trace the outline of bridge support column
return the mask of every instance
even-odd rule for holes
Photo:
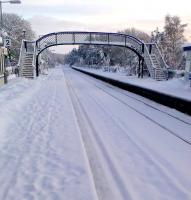
[[[149,54],[153,53],[152,52],[152,44],[149,44]]]
[[[36,75],[38,78],[39,74],[39,55],[37,55],[36,58]]]
[[[139,57],[139,61],[138,70],[138,78],[140,78],[141,74],[141,57]]]
[[[144,66],[144,59],[142,57],[141,62],[141,78],[143,78],[143,74]]]
[[[144,59],[141,57],[139,57],[139,61],[138,72],[138,78],[143,78],[143,74],[144,64]]]

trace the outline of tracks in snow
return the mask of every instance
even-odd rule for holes
[[[176,194],[172,191],[177,191],[177,194],[180,193],[184,199],[189,199],[190,193],[188,192],[190,183],[186,179],[184,180],[178,175],[174,177],[174,174],[179,174],[172,166],[171,170],[165,168],[171,165],[169,162],[156,152],[151,152],[154,150],[149,147],[143,147],[145,146],[144,142],[137,138],[140,141],[136,141],[133,130],[129,129],[127,125],[122,122],[116,116],[114,117],[107,106],[102,104],[102,99],[106,95],[111,96],[107,91],[103,91],[101,87],[94,84],[88,79],[87,86],[90,82],[92,86],[88,86],[83,88],[82,83],[85,87],[85,82],[81,81],[75,83],[76,77],[73,75],[65,75],[68,83],[68,86],[76,115],[86,150],[87,156],[89,160],[95,184],[99,199],[139,199],[142,197],[135,193],[138,183],[132,183],[137,175],[137,179],[145,179],[146,188],[147,183],[152,184],[153,190],[159,190],[155,186],[155,180],[147,180],[144,173],[148,173],[152,177],[161,177],[157,181],[159,185],[161,185],[164,191],[163,194],[159,192],[159,199],[164,198],[166,188],[168,188],[168,195],[166,192],[166,196],[176,197]],[[108,132],[99,132],[103,129],[96,128],[99,126],[99,120],[93,116],[91,114],[94,109],[97,113],[98,117],[102,119],[104,123],[109,125],[111,123],[119,136],[116,142],[108,141],[109,137],[111,138],[113,134],[106,136]],[[93,86],[105,93],[105,95],[94,96],[94,92],[84,92],[94,90]],[[124,165],[117,159],[124,156],[124,160],[129,160],[129,168],[124,168]],[[119,154],[120,150],[113,146],[120,142],[126,145],[121,147],[121,155]],[[143,113],[138,113],[140,115],[158,126],[159,125],[154,122],[141,114]],[[142,195],[143,199],[151,199],[148,194]],[[108,188],[117,188],[119,191],[112,191]],[[127,105],[112,96],[114,99],[126,106]],[[136,165],[135,169],[131,168],[131,164]],[[91,104],[93,108],[91,111],[88,109]],[[124,152],[128,152],[131,154],[124,155]],[[141,170],[141,166],[146,168]],[[184,186],[184,181],[188,183]],[[113,198],[115,193],[117,198]],[[167,130],[160,126],[161,129]],[[84,78],[80,76],[80,80]],[[80,88],[82,89],[82,93],[80,92]],[[106,118],[102,118],[102,114]],[[137,174],[134,173],[137,169]],[[133,108],[132,110],[136,112]]]
[[[165,130],[170,134],[174,136],[187,144],[191,146],[191,140],[188,139],[184,137],[179,134],[176,133],[161,123],[158,122],[154,119],[149,116],[150,115],[145,114],[136,108],[125,101],[121,99],[101,86],[96,84],[94,80],[86,75],[83,74],[84,78],[88,79],[88,83],[90,79],[91,84],[98,88],[99,89],[106,94],[110,96],[118,101],[123,104],[127,106],[134,111],[138,113],[147,119],[151,121]],[[125,93],[118,90],[117,91],[117,92],[127,97],[137,101],[141,103],[142,103],[150,108],[160,112],[171,117],[172,118],[185,124],[191,127],[191,123],[173,115],[167,112],[166,112],[146,103],[143,101],[130,95],[124,94]],[[106,86],[111,89],[113,89],[113,87],[106,84],[103,85]],[[78,73],[80,73],[79,71]]]
[[[137,171],[131,167],[125,169],[123,165],[122,166],[117,157],[120,157],[119,150],[115,149],[104,135],[106,135],[103,129],[103,134],[97,130],[98,121],[92,121],[92,116],[87,112],[86,103],[80,97],[84,95],[79,95],[75,86],[73,86],[73,82],[68,80],[72,78],[68,75],[67,81],[68,83],[68,87],[73,105],[81,132],[84,144],[93,176],[99,200],[108,199],[138,199],[141,197],[136,194],[136,185],[134,188],[133,186],[131,174],[134,175],[133,180],[137,175],[140,179],[144,178],[139,174],[133,174]],[[189,195],[177,178],[172,175],[165,167],[165,166],[170,164],[153,152],[151,156],[149,152],[153,150],[148,148],[146,149],[141,147],[139,143],[131,136],[134,135],[133,131],[123,124],[120,120],[112,116],[112,113],[102,105],[100,99],[96,99],[96,97],[86,93],[87,102],[91,100],[92,101],[92,105],[100,118],[102,117],[100,113],[102,112],[107,119],[115,126],[116,132],[121,138],[125,138],[126,144],[128,146],[120,146],[126,151],[136,154],[136,159],[129,155],[124,155],[122,151],[121,152],[124,157],[124,160],[129,159],[129,164],[133,164],[141,167],[136,167],[138,171],[136,172],[142,171],[141,166],[144,166],[143,173],[149,173],[153,177],[162,177],[157,183],[169,189],[169,194],[175,197],[176,195],[172,191],[179,191],[185,198]],[[155,181],[153,181],[153,189],[155,185]],[[147,194],[144,194],[146,197],[148,200]],[[111,190],[111,188],[115,188],[115,190]],[[163,162],[160,163],[158,159]],[[107,123],[106,119],[103,119]],[[174,172],[172,168],[173,174]]]

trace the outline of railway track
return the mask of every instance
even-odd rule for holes
[[[104,82],[104,87],[102,86],[103,84],[103,82],[99,81],[101,83],[99,84],[98,85],[98,81],[93,78],[86,76],[88,75],[83,74],[83,77],[90,83],[96,87],[100,90],[118,101],[123,104],[127,106],[131,109],[138,113],[147,119],[151,121],[159,126],[165,130],[170,134],[174,136],[187,144],[191,146],[191,140],[183,137],[173,131],[155,120],[149,116],[145,114],[125,101],[125,100],[120,99],[117,95],[114,95],[114,93],[110,92],[104,88],[105,86],[110,89],[118,92],[119,93],[127,97],[132,99],[145,105],[151,109],[153,109],[159,112],[169,116],[174,119],[179,121],[189,126],[190,126],[190,130],[191,128],[191,123],[187,121],[162,110],[151,105],[150,105],[142,100],[139,99],[129,94],[125,94],[124,92],[118,90],[121,90],[113,86],[111,86],[108,84],[106,84]]]

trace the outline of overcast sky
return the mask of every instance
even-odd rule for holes
[[[13,12],[22,16],[30,21],[37,35],[41,35],[46,33],[58,31],[73,30],[77,30],[115,32],[118,30],[122,30],[126,28],[133,27],[145,31],[149,33],[157,27],[162,31],[162,28],[164,24],[164,18],[166,14],[177,15],[181,17],[183,23],[187,23],[188,25],[186,32],[186,36],[189,41],[191,41],[191,0],[157,0],[159,1],[153,0],[22,0],[22,4],[19,5],[3,4],[3,12]]]

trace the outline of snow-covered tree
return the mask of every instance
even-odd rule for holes
[[[174,69],[176,69],[180,68],[180,64],[182,60],[182,46],[185,41],[184,32],[187,25],[181,23],[181,19],[177,16],[173,16],[167,15],[165,18],[164,34],[164,38],[161,42],[165,59],[168,65]]]
[[[139,30],[135,28],[129,28],[122,31],[118,31],[121,33],[122,33],[126,34],[131,35],[145,42],[150,42],[151,38],[148,34],[143,31]]]
[[[94,45],[80,45],[78,49],[72,50],[69,54],[65,56],[65,62],[69,64],[87,65],[108,66],[121,66],[126,67],[128,72],[129,71],[132,75],[136,73],[136,69],[138,65],[138,58],[136,54],[130,50],[126,48],[122,47],[110,46],[102,45],[98,46]],[[119,33],[123,33],[131,35],[136,37],[143,41],[148,42],[150,41],[150,36],[144,32],[136,29],[135,28],[131,28],[123,31],[119,31]],[[105,41],[105,36],[96,36],[100,38],[93,37],[92,40],[101,40]]]
[[[16,14],[6,13],[4,13],[3,16],[3,31],[4,37],[8,37],[12,39],[12,44],[11,48],[10,48],[13,59],[13,60],[15,63],[15,65],[18,61],[20,49],[22,39],[24,38],[23,31],[25,31],[25,39],[31,40],[34,39],[35,35],[34,31],[33,31],[29,22]]]

